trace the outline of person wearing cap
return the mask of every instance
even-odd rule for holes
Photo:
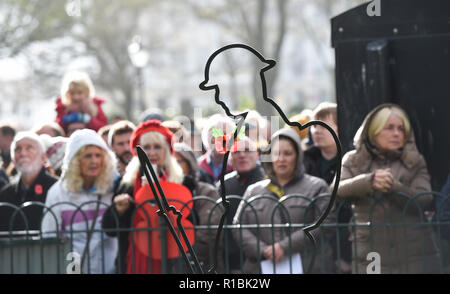
[[[142,122],[153,120],[158,120],[162,122],[166,120],[166,118],[163,111],[161,109],[157,108],[149,108],[142,112],[139,117],[139,121]]]
[[[202,180],[200,170],[197,163],[195,155],[190,146],[185,143],[175,143],[174,146],[176,160],[183,170],[184,176],[183,185],[187,187],[191,192],[193,196],[202,196],[202,199],[198,199],[194,200],[193,213],[189,216],[194,225],[218,225],[222,214],[221,209],[215,204],[219,197],[217,189],[212,185]],[[212,266],[213,261],[211,253],[213,252],[216,232],[214,229],[195,230],[195,241],[194,246],[200,262],[206,270]],[[223,271],[221,263],[216,270],[219,272]],[[205,196],[210,199],[204,199]]]
[[[46,202],[47,193],[52,185],[58,180],[45,169],[44,164],[46,160],[45,148],[39,136],[32,132],[18,132],[13,139],[11,146],[11,158],[20,176],[14,180],[0,191],[0,202],[5,202],[19,207],[24,203],[30,201],[42,203]],[[32,205],[21,209],[24,213],[25,219],[19,211],[17,214],[10,228],[10,222],[15,210],[10,207],[0,206],[0,230],[39,230],[43,210],[41,205]]]
[[[118,235],[119,241],[119,253],[117,257],[117,271],[120,273],[148,273],[151,266],[151,273],[161,273],[161,259],[151,258],[151,265],[148,264],[148,256],[137,248],[136,243],[130,247],[131,238],[129,232],[125,231],[118,232],[113,230],[119,228],[117,227],[130,229],[134,227],[135,219],[132,217],[139,212],[139,208],[135,213],[135,205],[132,203],[141,188],[147,184],[147,182],[137,154],[136,147],[140,145],[149,158],[150,162],[156,169],[160,182],[169,182],[179,184],[183,182],[184,175],[182,169],[178,164],[173,154],[174,152],[172,144],[173,133],[166,127],[162,125],[160,120],[151,120],[140,123],[133,132],[130,139],[130,146],[131,152],[135,155],[126,168],[125,173],[118,184],[113,201],[114,204],[107,210],[103,224],[103,228],[109,229],[109,235],[112,236]],[[169,271],[173,271],[178,260],[168,259],[169,267]],[[134,255],[135,261],[131,260]]]
[[[58,177],[61,175],[63,162],[64,157],[67,143],[69,138],[64,137],[60,136],[55,137],[51,137],[47,134],[41,134],[40,137],[44,144],[46,149],[45,150],[47,158],[48,164],[47,168],[50,173]]]
[[[51,211],[45,211],[42,223],[42,232],[47,236],[63,236],[68,237],[73,247],[72,251],[80,256],[80,270],[84,273],[114,273],[114,261],[118,247],[116,238],[110,237],[100,231],[103,214],[111,202],[113,194],[113,184],[115,173],[116,160],[114,155],[103,140],[95,131],[88,129],[76,130],[69,139],[63,162],[63,175],[49,190],[45,204]]]
[[[226,196],[242,196],[248,187],[264,178],[264,172],[259,162],[259,156],[256,143],[248,137],[244,137],[238,141],[238,147],[236,151],[231,153],[231,160],[234,170],[234,171],[226,175],[224,180]],[[234,239],[230,230],[226,230],[224,234],[227,234],[227,242],[224,246],[228,247],[228,255],[224,258],[227,258],[230,273],[239,273],[242,267],[240,263],[240,253],[239,244]],[[229,218],[227,218],[227,224],[230,225],[240,202],[240,198],[229,198],[230,205]],[[222,190],[219,182],[219,191]]]
[[[255,110],[247,109],[248,114],[245,120],[245,127],[246,125],[245,133],[256,145],[259,151],[260,150],[266,147],[271,135],[271,131],[270,122],[257,111]]]
[[[118,170],[121,175],[125,174],[125,169],[128,164],[131,160],[133,156],[130,149],[130,139],[133,132],[136,127],[131,121],[122,120],[112,125],[108,133],[108,144],[116,155],[118,162]]]
[[[274,224],[311,224],[315,222],[326,208],[329,201],[328,197],[320,198],[313,202],[314,198],[322,194],[329,194],[327,183],[322,179],[306,174],[303,164],[303,154],[299,135],[294,129],[284,128],[274,133],[271,138],[270,147],[270,153],[271,161],[263,162],[263,167],[268,178],[249,186],[245,192],[233,220],[233,225],[257,224],[261,225]],[[260,261],[267,259],[274,263],[300,252],[304,272],[308,268],[311,258],[312,244],[301,228],[259,228],[232,229],[232,233],[235,239],[240,245],[246,257],[243,267],[243,272],[247,274],[261,273]],[[321,246],[326,246],[328,237],[333,231],[322,229],[312,230],[312,234],[317,241],[315,262],[312,269],[312,273],[327,273],[332,263],[331,252],[327,246],[322,251]],[[325,219],[325,223],[333,222],[334,216],[331,212]],[[283,197],[285,196],[297,194],[297,196]]]

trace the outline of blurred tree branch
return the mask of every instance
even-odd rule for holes
[[[362,0],[343,0],[339,1],[333,0],[314,0],[314,2],[307,0],[294,1],[290,13],[295,15],[292,24],[292,31],[296,34],[303,36],[305,40],[309,40],[315,49],[314,51],[317,56],[316,60],[327,74],[331,80],[330,82],[334,83],[334,63],[330,62],[329,55],[332,49],[330,41],[331,37],[331,18],[332,18],[350,8],[361,4]],[[312,9],[314,9],[314,13],[310,13]],[[333,97],[325,97],[328,98],[335,98]]]
[[[13,57],[18,54],[33,42],[40,41],[45,41],[60,37],[72,26],[73,20],[65,14],[65,1],[41,0],[2,0],[0,3],[0,21],[2,24],[0,27],[0,58]]]
[[[81,19],[80,24],[82,28],[79,33],[74,34],[74,38],[85,45],[87,53],[97,60],[100,70],[98,74],[94,77],[96,84],[113,94],[109,99],[117,105],[117,109],[122,110],[123,114],[127,119],[131,119],[135,116],[135,111],[134,107],[136,99],[136,69],[131,62],[128,53],[127,49],[134,35],[141,34],[143,41],[143,46],[148,50],[152,49],[151,44],[155,43],[155,36],[152,32],[144,33],[141,26],[142,20],[141,16],[145,13],[146,9],[159,1],[132,0],[130,1],[92,1],[89,10],[91,12]],[[143,109],[138,109],[138,111],[143,111]]]
[[[266,76],[269,97],[276,99],[273,95],[282,65],[283,47],[288,33],[303,41],[308,39],[316,49],[317,62],[321,63],[332,78],[335,70],[330,59],[329,29],[331,17],[355,4],[360,4],[361,0],[244,0],[212,1],[184,0],[176,3],[157,0],[111,0],[80,0],[83,4],[81,17],[69,17],[66,12],[66,0],[1,0],[0,5],[0,58],[14,57],[19,55],[27,57],[27,68],[34,83],[30,92],[44,92],[46,97],[53,97],[57,92],[62,76],[71,62],[80,57],[89,68],[90,73],[96,87],[109,93],[107,99],[113,102],[124,117],[131,119],[136,116],[135,102],[138,94],[136,82],[136,70],[129,58],[127,48],[133,36],[137,34],[142,36],[143,46],[153,54],[150,63],[171,64],[170,73],[174,72],[183,77],[199,73],[202,66],[188,69],[184,65],[186,48],[173,41],[177,41],[176,31],[184,31],[176,28],[185,24],[173,11],[181,12],[189,18],[193,15],[201,20],[200,24],[208,23],[218,28],[217,33],[223,41],[237,40],[253,47],[269,58],[277,60],[277,66],[269,71]],[[262,115],[271,115],[274,109],[267,103],[256,103],[256,108]],[[163,37],[161,33],[160,22],[162,26],[169,24],[174,27],[170,32],[175,34]],[[252,84],[255,97],[260,93],[259,77],[255,76]],[[228,72],[232,80],[236,72],[231,64]],[[312,15],[305,11],[311,7],[319,13]],[[260,71],[256,62],[253,66],[253,72]],[[164,54],[167,59],[157,59]]]
[[[281,52],[285,38],[287,18],[288,16],[286,12],[289,0],[273,1],[264,0],[242,1],[236,0],[220,2],[214,5],[210,3],[206,6],[201,5],[194,0],[185,1],[188,6],[198,17],[213,22],[237,37],[260,52],[267,58],[279,60],[281,56]],[[267,79],[268,96],[272,98],[273,90],[278,77],[280,64],[269,73]],[[270,116],[274,111],[271,105],[267,103],[256,103],[256,110],[263,115]],[[257,100],[261,89],[259,75],[254,75],[252,86],[255,98]],[[275,14],[276,23],[269,23],[265,20],[271,18],[271,14]],[[253,72],[259,72],[259,64],[255,62],[253,65]],[[275,30],[270,27],[275,25]]]
[[[0,58],[12,57],[19,54],[26,58],[33,86],[39,89],[46,96],[53,97],[58,94],[59,86],[63,75],[71,62],[80,57],[90,60],[89,72],[96,88],[105,90],[110,96],[105,98],[113,103],[125,118],[130,119],[134,117],[136,94],[136,69],[131,62],[127,48],[134,35],[141,34],[143,41],[143,45],[148,51],[153,48],[148,44],[156,44],[154,30],[144,30],[141,16],[148,12],[147,8],[162,1],[133,0],[125,1],[107,1],[103,0],[81,1],[82,5],[80,17],[69,17],[66,12],[66,1],[42,0],[3,0],[0,5],[0,17],[6,25],[0,27]]]

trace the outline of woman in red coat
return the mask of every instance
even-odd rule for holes
[[[162,256],[160,245],[161,243],[157,230],[144,230],[160,227],[159,216],[156,212],[158,206],[147,203],[141,204],[153,198],[142,169],[139,159],[136,155],[130,162],[126,168],[126,172],[118,184],[113,201],[114,205],[106,213],[102,226],[107,229],[128,228],[134,232],[130,234],[126,231],[118,233],[120,246],[117,266],[120,273],[135,273],[139,274],[152,273],[163,273],[162,259],[167,257],[168,273],[176,272],[179,264],[182,268],[184,263],[172,238],[167,234],[167,256]],[[136,152],[136,146],[140,145],[146,153],[158,176],[163,190],[170,204],[182,210],[183,216],[182,224],[186,227],[192,227],[192,223],[184,223],[192,208],[192,195],[188,188],[182,185],[184,177],[182,169],[176,161],[172,144],[173,133],[156,119],[141,123],[134,131],[130,139],[130,147],[134,156]],[[187,235],[193,237],[193,230],[186,229]],[[110,230],[109,235],[117,234]],[[176,222],[172,218],[172,222],[176,227]],[[140,234],[138,229],[144,229]],[[118,224],[114,215],[118,217]],[[176,202],[170,202],[173,198]]]

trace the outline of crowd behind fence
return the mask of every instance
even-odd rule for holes
[[[40,230],[27,230],[28,224],[23,209],[35,205],[42,207],[44,216],[49,213],[56,220],[52,208],[37,202],[28,202],[19,207],[6,203],[0,203],[0,207],[7,206],[15,210],[9,225],[11,229],[18,218],[22,218],[25,224],[25,231],[0,231],[0,273],[91,273],[94,267],[98,273],[116,273],[116,270],[107,272],[105,264],[113,262],[104,256],[109,256],[104,245],[108,239],[115,239],[118,232],[130,233],[131,254],[133,257],[135,248],[145,251],[147,255],[149,268],[155,255],[160,255],[162,273],[187,273],[185,262],[179,253],[169,257],[171,238],[163,219],[158,226],[133,228],[121,226],[119,215],[112,213],[117,226],[111,228],[95,228],[90,221],[86,221],[82,229],[76,229],[71,226],[68,232],[61,232],[61,224],[57,224],[55,232],[44,232]],[[340,268],[334,266],[340,262],[340,246],[342,238],[357,239],[360,229],[368,230],[369,234],[368,240],[371,250],[376,253],[379,243],[377,237],[382,228],[387,237],[387,242],[392,242],[390,234],[400,227],[400,235],[393,238],[397,241],[395,245],[407,258],[409,242],[405,236],[410,229],[423,232],[422,239],[427,238],[426,231],[432,230],[432,241],[439,253],[439,273],[450,273],[449,244],[450,219],[437,217],[450,206],[449,196],[436,192],[427,192],[412,196],[398,194],[404,199],[403,215],[392,221],[388,210],[384,206],[384,222],[373,221],[373,214],[381,203],[382,197],[375,201],[370,210],[368,222],[358,223],[353,216],[348,223],[338,223],[336,218],[325,222],[317,229],[319,233],[315,246],[307,245],[299,252],[303,263],[303,270],[306,270],[309,258],[313,253],[319,273],[340,273]],[[294,257],[296,245],[291,243],[291,234],[310,224],[291,222],[285,206],[291,198],[303,198],[309,202],[305,214],[317,209],[316,203],[320,200],[327,200],[332,195],[321,195],[313,199],[297,194],[276,199],[277,203],[272,212],[272,223],[259,223],[253,204],[267,196],[261,195],[249,199],[246,204],[250,212],[255,214],[257,221],[251,224],[242,224],[240,216],[236,216],[233,225],[224,225],[224,232],[230,230],[235,231],[233,236],[240,236],[235,240],[240,246],[240,262],[242,273],[246,254],[243,249],[242,230],[249,230],[254,232],[257,238],[265,231],[271,234],[285,233],[289,240],[286,255]],[[222,215],[223,209],[220,198],[217,202],[205,196],[195,196],[190,203],[181,203],[181,210],[190,221],[185,223],[185,231],[195,234],[194,248],[199,256],[204,272],[207,272],[214,259],[214,243],[218,226],[213,220],[216,214]],[[230,234],[222,234],[219,248],[217,269],[218,273],[230,273],[227,255]],[[194,214],[196,201],[210,201],[214,204],[208,215],[206,224],[199,224],[198,215]],[[419,203],[422,196],[431,194],[440,200],[440,206],[423,208]],[[99,234],[100,240],[98,244],[100,256],[91,256],[88,241],[93,234]],[[151,217],[145,209],[146,205],[155,206],[151,200],[136,206],[133,217],[140,209],[150,221]],[[72,215],[72,221],[81,217],[88,220],[82,204],[76,208],[77,212]],[[74,252],[74,243],[80,241],[85,243],[88,252]],[[333,214],[337,215],[349,200],[345,199],[336,203]],[[402,258],[388,254],[380,257],[382,263],[391,264],[390,259]],[[411,212],[411,206],[419,221],[413,222],[404,221]],[[287,259],[287,267],[290,272],[295,272],[296,260]],[[358,242],[352,242],[352,260],[358,255]],[[274,217],[277,213],[284,214],[284,223],[274,223]],[[118,258],[115,262],[115,270],[120,267],[125,258]],[[93,201],[97,207],[108,208],[107,204]],[[358,263],[353,262],[353,272],[358,272]],[[278,274],[277,264],[273,263],[273,271]],[[332,257],[332,246],[335,246],[336,256]],[[202,242],[207,249],[199,250]],[[57,203],[56,205],[74,205],[69,203]],[[239,195],[226,196],[243,199]],[[264,259],[260,256],[256,262],[260,263]],[[390,273],[389,268],[381,272]],[[260,253],[264,248],[256,248]]]

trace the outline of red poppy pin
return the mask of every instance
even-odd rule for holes
[[[35,184],[34,190],[37,195],[41,195],[43,193],[43,189],[42,185],[38,184],[36,186]]]
[[[237,140],[234,140],[233,144],[229,150],[227,148],[227,143],[231,138],[234,134],[235,131],[237,127],[235,127],[231,133],[225,135],[223,131],[214,127],[212,127],[212,133],[213,137],[217,140],[215,140],[216,151],[220,154],[225,154],[228,150],[232,153],[236,151],[237,151],[237,141],[245,136],[245,126],[242,126],[239,133],[237,136]]]

